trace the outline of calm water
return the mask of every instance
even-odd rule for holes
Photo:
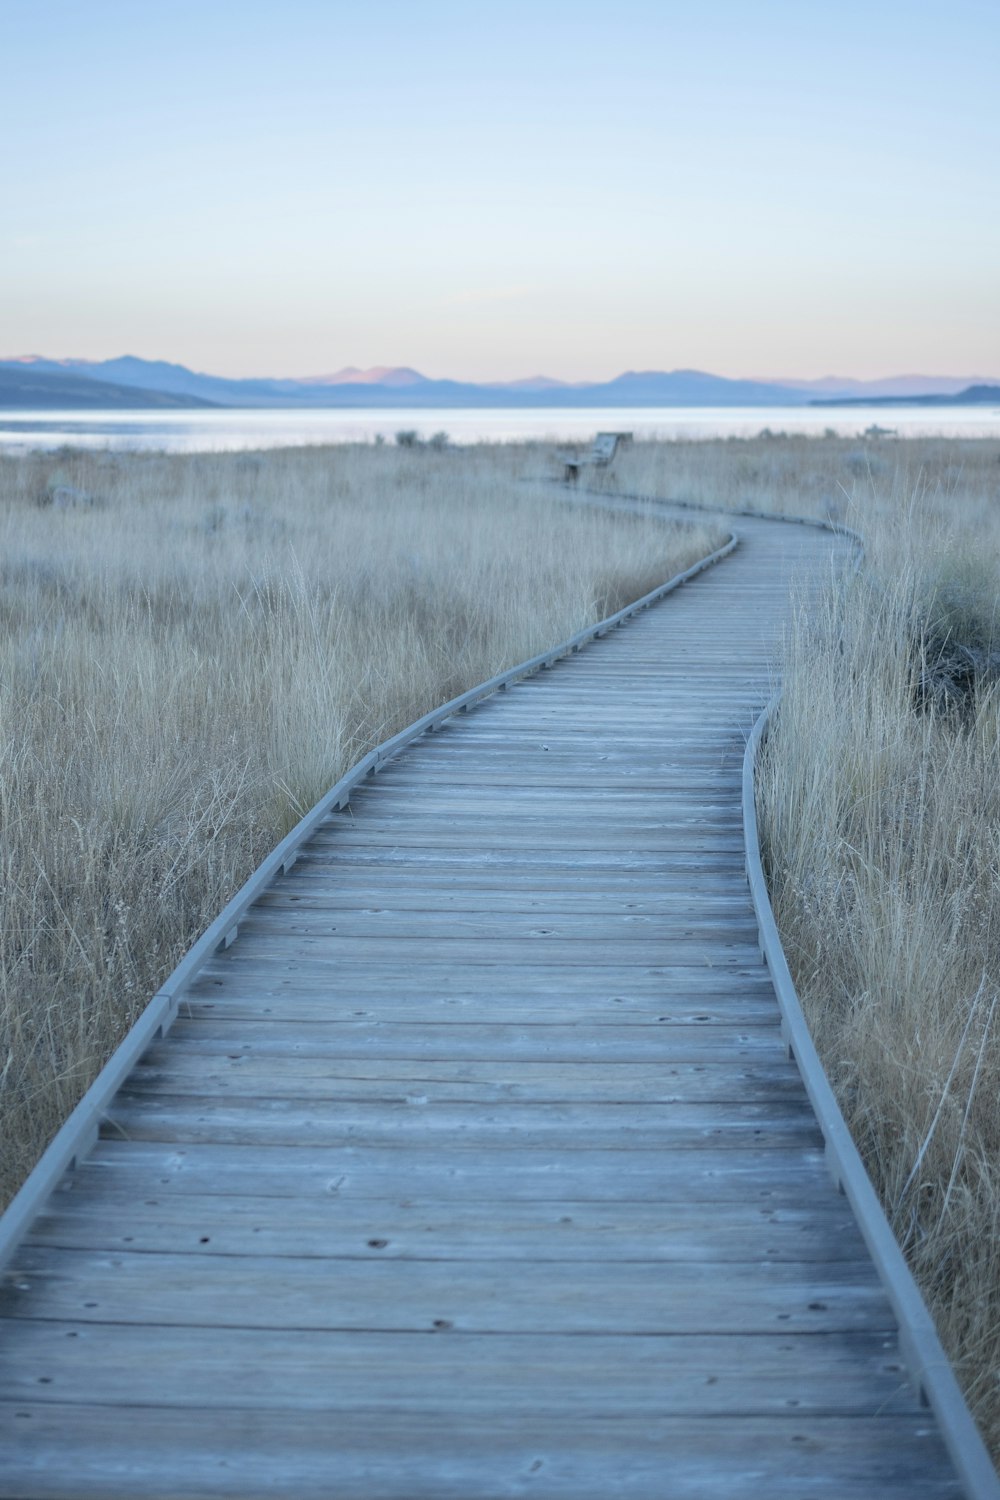
[[[372,441],[379,435],[391,442],[398,430],[413,429],[423,438],[444,430],[453,442],[540,440],[588,440],[597,430],[629,430],[638,437],[695,438],[756,435],[766,428],[774,432],[820,434],[826,429],[856,437],[874,424],[903,436],[1000,437],[1000,407],[929,408],[920,407],[823,409],[793,408],[488,409],[231,410],[151,412],[0,411],[0,451],[19,452],[64,446],[180,452],[237,450]]]

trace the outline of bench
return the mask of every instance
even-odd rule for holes
[[[583,454],[561,454],[560,458],[564,468],[564,482],[573,483],[577,481],[581,468],[588,466],[603,468],[608,466],[614,458],[619,445],[631,441],[632,432],[602,432],[597,434],[590,450]]]

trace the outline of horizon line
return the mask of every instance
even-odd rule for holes
[[[915,369],[865,376],[825,373],[821,375],[731,375],[693,365],[628,367],[611,376],[570,379],[541,373],[510,378],[476,378],[448,375],[429,375],[412,363],[359,365],[347,364],[317,375],[279,374],[220,374],[215,371],[184,364],[181,360],[126,353],[101,357],[36,354],[0,355],[0,365],[30,365],[37,362],[56,364],[64,367],[97,366],[128,360],[150,365],[170,365],[207,378],[229,381],[290,381],[304,385],[316,384],[341,379],[341,383],[379,383],[370,379],[374,375],[408,374],[428,382],[503,388],[545,381],[570,389],[583,389],[612,383],[627,376],[664,375],[703,375],[734,382],[780,386],[813,385],[829,382],[867,384],[916,379],[922,380],[999,381],[1000,376],[919,370]],[[347,375],[370,378],[353,382],[343,379]]]

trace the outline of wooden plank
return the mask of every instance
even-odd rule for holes
[[[480,1417],[386,1412],[233,1411],[221,1420],[212,1408],[136,1407],[124,1414],[97,1404],[71,1406],[22,1401],[0,1407],[0,1437],[5,1457],[0,1493],[7,1500],[135,1500],[138,1495],[157,1500],[271,1500],[275,1494],[318,1500],[522,1500],[530,1491],[554,1500],[726,1500],[887,1500],[960,1500],[960,1492],[931,1422],[923,1415],[740,1417],[608,1417],[494,1412]]]
[[[616,805],[606,805],[604,789],[598,784],[583,793],[568,791],[564,797],[528,798],[529,787],[511,788],[509,793],[444,799],[437,810],[427,809],[428,816],[417,819],[406,809],[406,794],[394,792],[380,802],[377,820],[365,804],[354,798],[343,822],[324,829],[315,846],[320,849],[345,826],[354,826],[359,817],[372,817],[372,827],[394,826],[401,820],[418,832],[447,832],[468,826],[472,832],[488,829],[490,837],[517,832],[516,824],[525,819],[544,834],[551,828],[554,835],[577,828],[590,834],[619,830],[622,844],[630,837],[652,831],[717,831],[724,836],[741,833],[741,821],[730,814],[716,811],[708,797],[699,793],[685,798],[670,796],[670,815],[650,811],[659,799],[656,791],[644,791],[641,796],[615,798]]]
[[[544,1105],[513,1102],[485,1111],[481,1104],[437,1104],[433,1110],[406,1100],[372,1102],[236,1096],[231,1089],[222,1101],[217,1094],[183,1094],[168,1076],[156,1086],[129,1086],[119,1094],[106,1114],[105,1134],[132,1140],[287,1145],[308,1141],[315,1149],[358,1145],[397,1145],[404,1150],[417,1138],[425,1142],[446,1142],[459,1148],[475,1143],[518,1150],[620,1149],[634,1143],[644,1148],[691,1149],[733,1141],[763,1149],[801,1143],[819,1149],[823,1140],[805,1101],[782,1105],[770,1103],[624,1104],[565,1103]]]
[[[407,990],[409,980],[445,994],[475,986],[484,996],[512,986],[519,990],[567,994],[566,967],[573,969],[573,990],[580,983],[583,993],[623,993],[696,994],[701,986],[714,990],[724,975],[736,989],[759,983],[765,974],[758,950],[742,944],[731,954],[721,953],[716,945],[689,945],[687,953],[668,953],[637,960],[627,953],[605,955],[607,962],[586,966],[540,961],[549,957],[538,945],[526,947],[516,954],[496,952],[491,961],[455,963],[456,952],[433,944],[430,955],[417,964],[401,945],[382,945],[377,955],[365,951],[340,959],[316,945],[307,955],[300,949],[277,952],[272,944],[252,948],[236,943],[228,950],[216,954],[205,972],[211,984],[239,983],[251,970],[263,983],[328,984],[333,980],[337,987],[382,990],[390,980],[398,992]]]
[[[258,934],[267,943],[274,937],[336,938],[339,951],[341,940],[372,937],[391,942],[419,939],[450,941],[470,939],[507,942],[542,938],[590,944],[632,944],[643,939],[669,945],[692,939],[729,945],[739,941],[756,947],[757,926],[751,910],[744,909],[737,915],[725,910],[721,915],[684,913],[672,918],[665,913],[603,913],[486,911],[468,912],[449,910],[439,913],[426,907],[407,914],[386,908],[328,911],[304,908],[300,903],[293,910],[254,907],[240,925],[242,935]]]
[[[443,857],[436,867],[425,863],[418,878],[407,866],[373,868],[371,863],[338,858],[328,861],[302,853],[291,874],[278,881],[259,899],[266,904],[302,894],[303,900],[324,896],[335,904],[345,899],[392,906],[411,897],[415,903],[428,900],[437,909],[450,909],[453,903],[468,899],[472,910],[479,904],[506,903],[515,909],[520,902],[546,904],[551,909],[586,910],[591,905],[614,911],[617,906],[655,909],[730,905],[744,910],[746,898],[740,864],[731,860],[721,867],[673,871],[660,860],[644,868],[606,871],[602,882],[589,867],[576,868],[555,862],[551,867],[535,865],[519,870],[516,884],[492,862],[478,868]]]
[[[422,883],[430,876],[446,872],[459,881],[466,873],[472,878],[501,874],[506,881],[548,883],[565,875],[569,885],[594,884],[596,872],[606,866],[613,880],[644,878],[647,886],[669,871],[675,878],[689,874],[698,881],[713,883],[716,890],[736,890],[743,877],[744,862],[735,851],[712,850],[701,857],[690,851],[675,851],[667,856],[661,851],[548,851],[537,855],[526,849],[479,848],[474,853],[458,845],[438,850],[389,844],[368,846],[333,843],[322,852],[305,849],[299,857],[305,874],[325,870],[336,880],[338,868],[402,871]]]
[[[395,787],[384,775],[354,790],[350,799],[356,815],[362,811],[376,820],[397,815],[415,817],[414,801],[421,805],[417,817],[423,822],[457,819],[489,813],[502,818],[519,812],[544,821],[580,815],[579,792],[551,773],[549,783],[498,790],[485,780],[456,787],[428,785],[425,794],[414,798],[411,787]],[[739,803],[734,814],[732,798],[720,795],[721,787],[692,784],[673,787],[668,806],[657,808],[646,787],[607,783],[599,775],[593,775],[585,817],[613,817],[645,823],[669,812],[671,823],[699,817],[727,829],[739,824]],[[334,828],[346,814],[334,813],[322,826],[322,833]]]
[[[677,850],[692,855],[710,852],[734,857],[737,868],[743,852],[742,838],[737,826],[727,833],[704,828],[637,822],[626,827],[604,826],[582,820],[536,827],[519,832],[510,824],[492,821],[480,827],[488,853],[523,850],[525,836],[538,843],[549,857],[571,851],[586,851],[599,859],[626,849],[631,859],[644,854],[650,858]],[[407,820],[386,820],[381,826],[340,824],[333,834],[316,840],[314,850],[319,858],[331,850],[379,849],[426,850],[430,855],[468,847],[470,829],[448,819],[420,827]]]
[[[805,1096],[795,1065],[785,1058],[752,1062],[717,1060],[683,1063],[549,1062],[460,1060],[283,1056],[245,1051],[236,1046],[229,1052],[197,1053],[168,1044],[153,1048],[131,1077],[138,1087],[147,1078],[153,1087],[164,1080],[178,1090],[186,1078],[199,1093],[206,1088],[219,1097],[245,1092],[250,1096],[276,1098],[405,1101],[415,1099],[438,1105],[449,1102],[475,1102],[482,1105],[509,1100],[528,1102],[712,1102],[733,1101],[800,1100]]]
[[[481,766],[485,776],[508,769],[533,769],[554,779],[564,770],[577,770],[582,776],[594,771],[629,770],[649,775],[676,775],[688,769],[700,785],[700,778],[738,770],[746,735],[754,715],[747,712],[745,730],[701,738],[686,735],[673,738],[666,734],[636,744],[623,727],[618,734],[564,737],[557,731],[540,738],[478,734],[476,740],[451,738],[445,726],[429,742],[419,742],[408,750],[406,758],[390,761],[378,775],[375,785],[389,784],[396,772],[422,776],[425,771],[466,770]]]
[[[529,931],[505,935],[500,927],[491,937],[451,933],[446,921],[437,932],[429,921],[426,935],[375,931],[358,935],[288,930],[300,924],[273,924],[267,928],[250,918],[240,925],[245,937],[256,938],[255,951],[262,951],[272,960],[357,963],[363,965],[386,963],[418,967],[429,961],[486,969],[527,964],[557,966],[563,973],[576,967],[622,968],[686,962],[700,967],[721,962],[749,965],[759,957],[759,947],[749,932],[718,936],[711,932],[656,936],[621,932],[615,937],[587,936],[585,919],[579,936],[562,936],[540,923],[529,924]]]
[[[687,997],[591,996],[495,996],[470,987],[462,994],[440,995],[434,991],[408,985],[402,996],[396,987],[386,983],[383,995],[359,997],[340,985],[306,993],[284,992],[279,1007],[274,1004],[274,989],[247,984],[230,985],[223,996],[209,985],[185,996],[184,1015],[196,1019],[216,1014],[230,1023],[238,1018],[306,1021],[332,1025],[365,1017],[382,1022],[407,1022],[419,1015],[433,1024],[465,1024],[476,1018],[502,1024],[576,1024],[583,1021],[596,1026],[675,1025],[757,1026],[777,1024],[772,996],[764,987],[732,997],[703,993],[697,1002]]]
[[[484,749],[472,754],[450,752],[446,756],[425,757],[421,766],[414,766],[409,759],[391,763],[379,771],[376,786],[418,795],[426,788],[461,791],[488,788],[497,796],[514,787],[541,792],[557,784],[561,791],[586,798],[596,786],[650,796],[674,796],[717,800],[738,785],[738,759],[735,742],[729,758],[702,753],[703,765],[686,756],[681,764],[672,756],[645,757],[619,752],[591,757],[558,753],[557,745],[542,753],[522,754],[515,743],[507,755],[491,754]]]
[[[872,1267],[863,1261],[729,1264],[723,1277],[714,1266],[693,1262],[630,1263],[627,1277],[610,1275],[606,1263],[575,1262],[571,1278],[560,1264],[522,1262],[512,1277],[509,1262],[342,1259],[335,1262],[299,1257],[237,1257],[82,1251],[25,1245],[20,1249],[0,1291],[0,1311],[6,1318],[211,1327],[587,1334],[597,1332],[707,1335],[893,1331],[892,1314]]]
[[[338,1195],[298,1200],[292,1214],[286,1201],[259,1196],[181,1197],[148,1202],[137,1194],[92,1182],[85,1195],[71,1190],[56,1193],[49,1211],[33,1223],[30,1243],[61,1247],[228,1256],[253,1255],[336,1258],[477,1259],[568,1263],[580,1259],[627,1265],[631,1262],[693,1261],[723,1265],[729,1262],[865,1260],[868,1256],[844,1198],[828,1195],[822,1204],[784,1208],[738,1202],[673,1202],[666,1216],[662,1204],[638,1200],[604,1204],[550,1197],[542,1201],[499,1206],[491,1201],[438,1205],[422,1202],[353,1202]]]
[[[598,779],[599,793],[581,810],[577,789],[549,770],[547,782],[504,790],[493,787],[488,778],[468,776],[466,781],[425,781],[422,773],[412,768],[404,780],[396,767],[389,767],[375,779],[359,786],[351,797],[354,809],[374,816],[401,811],[413,816],[419,803],[419,815],[454,812],[508,814],[512,807],[530,808],[539,817],[584,816],[649,816],[657,810],[650,804],[649,789],[630,784],[602,785]],[[675,773],[669,806],[671,814],[696,809],[718,821],[723,826],[731,826],[734,819],[732,788],[718,782],[707,785]],[[602,767],[587,754],[580,757],[580,767],[600,774]],[[479,759],[471,754],[466,762],[471,768]],[[650,775],[650,786],[658,787],[658,778]],[[333,814],[334,825],[341,814]]]
[[[746,1027],[720,1034],[720,1028],[649,1025],[623,1028],[545,1025],[517,1026],[471,1022],[465,1025],[436,1026],[431,1023],[372,1023],[367,1017],[330,1026],[290,1021],[241,1021],[237,1032],[219,1016],[190,1019],[180,1016],[171,1031],[172,1045],[203,1053],[255,1052],[260,1056],[423,1059],[590,1063],[602,1066],[613,1062],[656,1063],[739,1061],[777,1061],[784,1053],[777,1026]]]
[[[870,1415],[875,1408],[888,1413],[911,1411],[913,1399],[891,1334],[860,1332],[847,1339],[813,1334],[632,1337],[606,1334],[587,1336],[582,1361],[580,1335],[428,1334],[168,1327],[158,1329],[155,1363],[150,1360],[149,1335],[141,1326],[76,1322],[10,1322],[5,1333],[9,1357],[0,1373],[0,1401],[63,1401],[62,1388],[77,1389],[88,1403],[234,1410],[440,1413],[487,1416],[498,1410],[530,1417],[546,1410],[556,1419],[570,1409],[576,1422],[589,1416],[707,1416]],[[597,1363],[605,1376],[597,1398],[591,1365]]]
[[[620,820],[620,826],[684,825],[691,821],[728,832],[743,827],[737,810],[733,809],[732,798],[720,799],[718,792],[694,787],[673,790],[669,799],[669,818],[651,802],[649,788],[595,786],[589,789],[583,808],[578,789],[557,782],[533,787],[523,784],[501,792],[485,784],[443,788],[437,796],[431,786],[420,797],[420,822],[434,823],[439,817],[460,819],[530,817],[543,826],[548,823]],[[412,789],[388,787],[382,780],[351,798],[355,818],[361,813],[385,819],[401,815],[413,821]]]
[[[504,887],[491,890],[473,888],[427,890],[408,882],[391,892],[374,883],[356,886],[305,875],[297,878],[297,872],[271,888],[250,908],[253,913],[284,911],[292,917],[298,912],[373,914],[386,918],[420,912],[505,914],[543,916],[596,914],[614,917],[687,918],[695,924],[731,917],[738,921],[753,911],[744,892],[712,891],[694,893],[680,886],[671,893],[660,887],[643,895],[602,891],[587,887],[576,893],[557,888],[550,892],[533,894]]]
[[[479,1147],[463,1150],[353,1146],[317,1153],[305,1142],[299,1147],[184,1145],[101,1140],[67,1181],[67,1191],[84,1192],[94,1181],[133,1191],[146,1199],[162,1201],[174,1193],[265,1196],[287,1200],[328,1195],[351,1199],[452,1202],[544,1202],[554,1195],[591,1202],[642,1201],[707,1203],[739,1200],[779,1208],[827,1202],[833,1190],[821,1151],[804,1149],[782,1151],[727,1147],[668,1153],[631,1147],[624,1151],[515,1152]]]
[[[373,997],[398,999],[473,997],[489,1007],[502,998],[541,1001],[547,998],[566,1004],[567,984],[553,968],[523,964],[491,967],[488,985],[480,968],[457,969],[442,963],[424,964],[417,970],[382,960],[379,965],[343,964],[334,969],[329,962],[252,961],[238,944],[209,964],[191,993],[194,1000],[246,995],[315,995],[369,1003]],[[597,999],[623,1007],[645,998],[654,1001],[662,1014],[677,1007],[725,997],[728,988],[733,998],[733,1016],[739,1025],[739,1003],[745,999],[773,998],[766,970],[759,961],[749,966],[727,962],[718,964],[650,965],[639,967],[623,964],[618,969],[574,970],[572,994],[579,999],[578,1017]],[[766,1016],[776,1017],[772,1004]]]

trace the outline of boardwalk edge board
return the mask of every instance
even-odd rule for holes
[[[755,794],[755,775],[760,750],[768,726],[781,698],[779,693],[757,719],[746,748],[741,779],[748,884],[758,922],[761,952],[767,965],[781,1013],[782,1035],[789,1057],[796,1063],[824,1139],[826,1159],[837,1185],[850,1204],[897,1321],[901,1355],[922,1398],[935,1415],[945,1443],[969,1500],[1000,1500],[1000,1480],[967,1405],[933,1321],[882,1208],[821,1063],[784,953],[770,900],[761,858]]]
[[[431,732],[456,713],[466,711],[511,684],[536,673],[611,631],[731,554],[739,543],[732,533],[724,545],[622,609],[546,651],[491,678],[433,710],[371,750],[342,777],[271,852],[200,937],[155,994],[52,1141],[0,1218],[0,1268],[1,1272],[63,1176],[81,1162],[96,1143],[107,1107],[152,1042],[166,1035],[176,1017],[184,993],[213,954],[232,945],[244,914],[276,877],[292,868],[301,848],[331,812],[348,807],[353,789],[427,732]]]

